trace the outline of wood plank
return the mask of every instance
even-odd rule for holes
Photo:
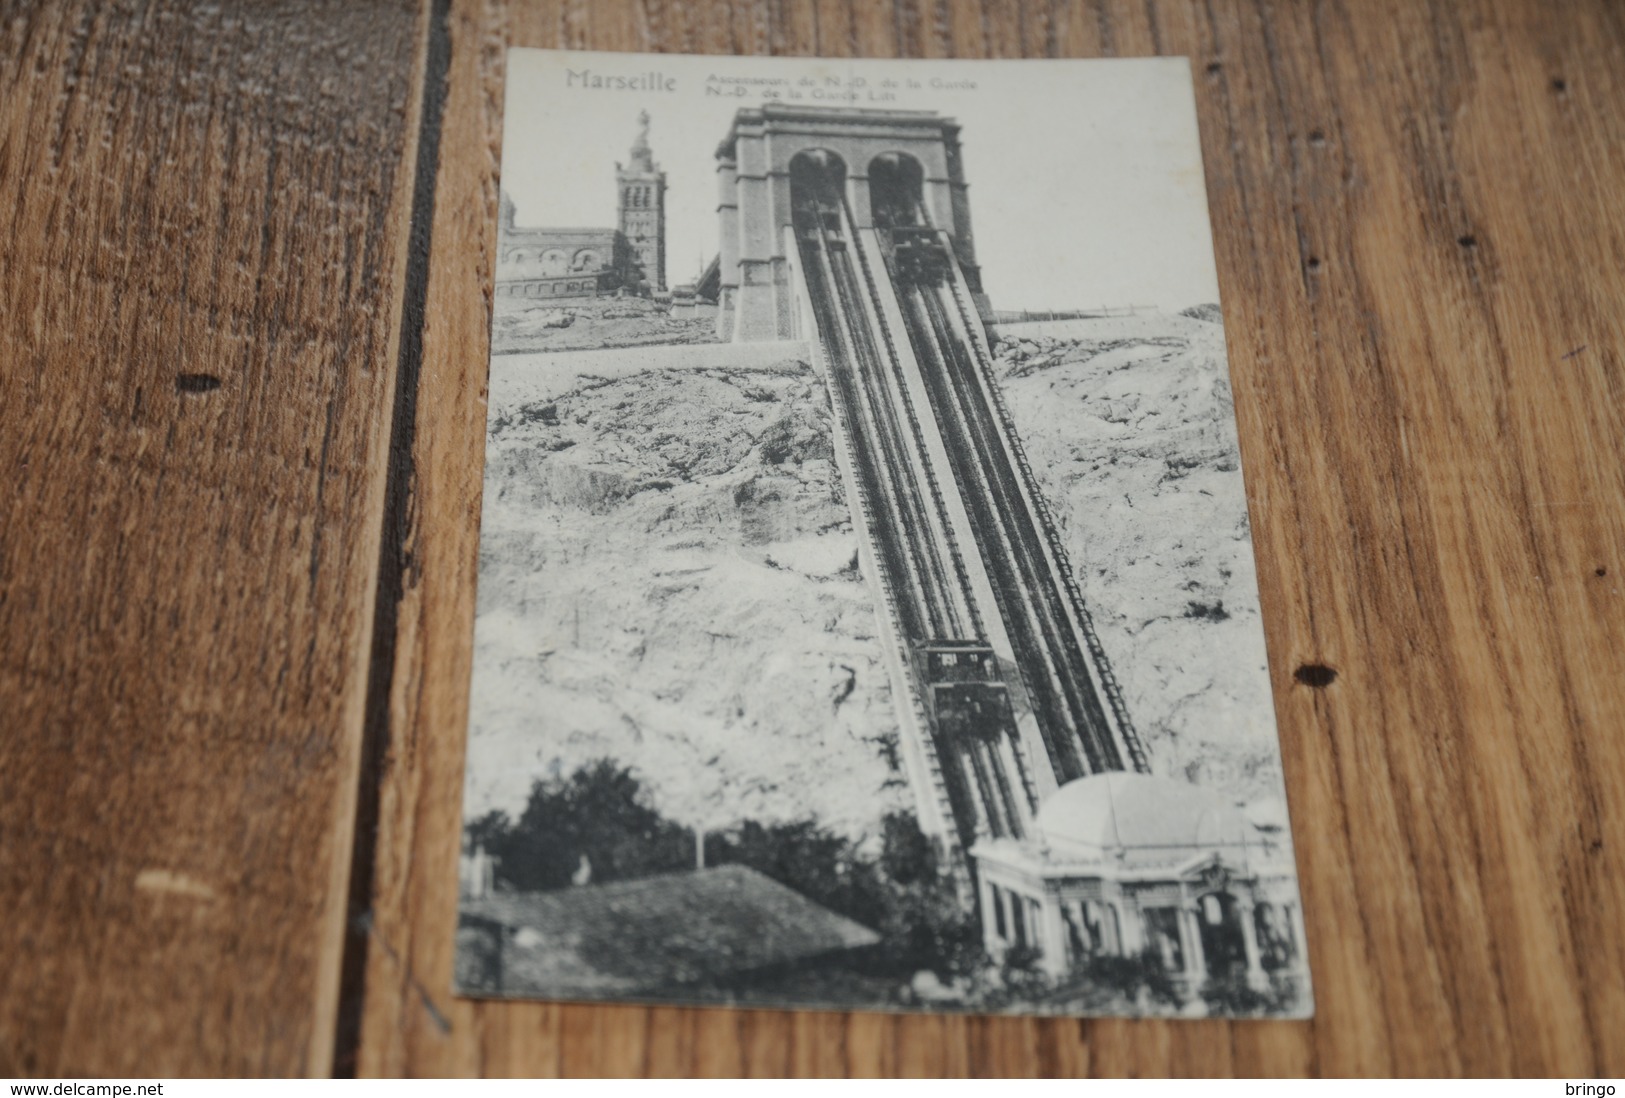
[[[898,6],[887,20],[855,2],[719,3],[714,26],[664,4],[524,9],[457,0],[451,10],[452,72],[442,148],[424,367],[415,411],[408,584],[400,603],[359,1064],[363,1073],[926,1074],[1618,1074],[1624,1071],[1625,967],[1625,822],[1616,792],[1625,782],[1625,627],[1620,592],[1625,526],[1625,401],[1621,401],[1625,230],[1625,12],[1603,0],[1551,7],[1537,3],[1252,5],[1236,0],[1058,0],[1047,6],[956,0]],[[936,1018],[484,1003],[450,997],[461,769],[467,700],[504,45],[687,48],[943,55],[1187,55],[1192,57],[1282,742],[1299,847],[1319,1014],[1311,1024]],[[1315,688],[1294,678],[1301,665],[1335,669],[1335,682]]]
[[[0,319],[0,469],[0,722],[0,1076],[325,1074],[331,1063],[387,444],[410,197],[423,23],[412,0],[357,6],[316,3],[193,5],[160,0],[147,4],[5,4],[0,21]]]

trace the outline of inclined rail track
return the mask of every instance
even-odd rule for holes
[[[1048,543],[1051,547],[1070,605],[1093,661],[1093,666],[1117,721],[1119,734],[1137,772],[1149,773],[1151,768],[1143,743],[1131,719],[1120,687],[1094,626],[1093,618],[1079,588],[1047,499],[1031,469],[1020,435],[1016,430],[986,349],[979,341],[972,339],[973,350],[979,364],[987,393],[1004,431],[1005,440],[1029,489],[1028,496],[1036,509]],[[964,330],[970,331],[974,312],[966,300],[962,283],[956,278],[948,286]]]
[[[829,187],[795,229],[808,301],[824,352],[829,388],[857,490],[857,506],[878,568],[876,582],[914,680],[907,684],[909,698],[932,741],[927,756],[937,795],[949,806],[963,851],[982,835],[1019,834],[1037,805],[1030,768],[1037,760],[1024,761],[1012,715],[996,722],[1009,736],[963,736],[947,743],[922,683],[924,651],[932,645],[988,645],[984,615],[996,612],[1015,661],[997,672],[1028,700],[1057,785],[1101,770],[1148,769],[1147,761],[1076,584],[1058,531],[1013,427],[956,268],[922,276],[917,262],[901,263],[890,228],[873,230],[885,267],[872,266],[843,195]],[[996,606],[977,599],[963,545],[955,535],[941,476],[950,477],[982,571]],[[953,264],[950,238],[915,222],[908,239],[912,245],[928,239]],[[945,473],[930,458],[921,416],[930,415],[949,465]],[[904,330],[899,337],[886,322],[888,293]],[[927,408],[911,397],[908,371],[915,371]]]

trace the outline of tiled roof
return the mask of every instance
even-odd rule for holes
[[[510,929],[502,948],[501,992],[562,996],[636,992],[712,979],[876,943],[879,935],[750,868],[731,865],[633,880],[534,893],[498,893],[462,902],[464,926],[495,923]]]

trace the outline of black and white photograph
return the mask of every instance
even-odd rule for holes
[[[1227,363],[1189,61],[840,61],[510,50],[507,71],[456,958],[457,991],[479,997],[1089,1016],[1307,1017],[1314,1007]]]

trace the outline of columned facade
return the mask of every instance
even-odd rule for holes
[[[1141,957],[1163,969],[1186,998],[1194,997],[1211,981],[1241,980],[1259,990],[1276,980],[1302,981],[1308,978],[1300,909],[1290,845],[1252,831],[1240,813],[1209,792],[1178,782],[1141,775],[1100,775],[1068,784],[1041,809],[1031,836],[978,842],[971,852],[976,865],[985,949],[998,960],[1018,950],[1040,970],[1061,981],[1103,957]]]

